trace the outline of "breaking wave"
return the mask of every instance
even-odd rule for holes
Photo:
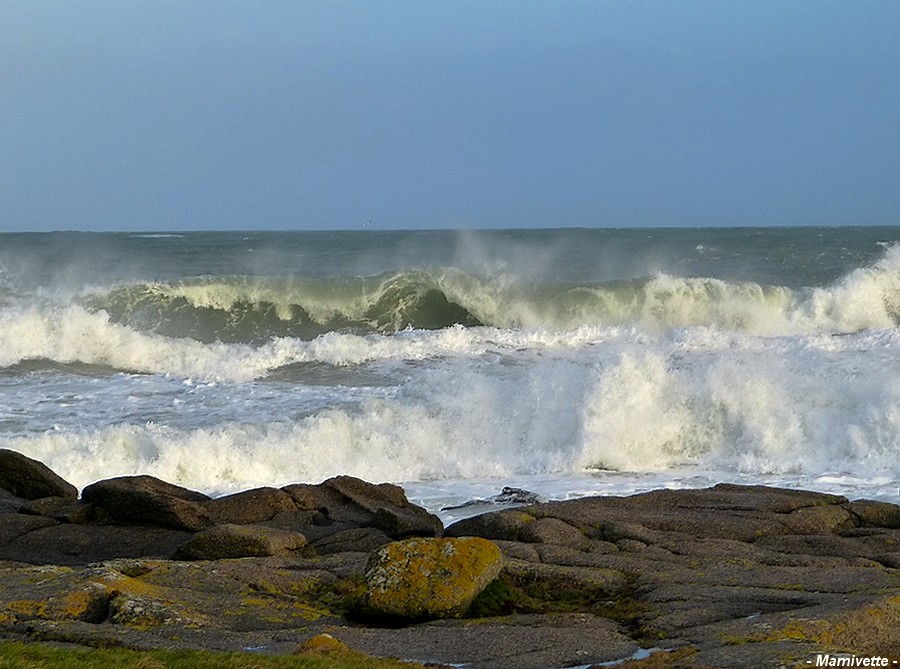
[[[44,461],[80,486],[111,475],[146,473],[208,491],[234,490],[254,486],[321,480],[339,473],[390,481],[452,480],[575,472],[652,472],[689,467],[787,479],[826,475],[891,480],[900,441],[900,384],[890,372],[898,358],[900,335],[884,330],[850,337],[764,338],[696,329],[650,340],[637,332],[623,332],[594,348],[576,348],[572,342],[544,341],[542,347],[520,352],[524,340],[508,341],[506,357],[495,349],[504,340],[476,342],[471,330],[460,329],[427,335],[437,350],[453,350],[446,334],[454,332],[459,349],[470,352],[481,344],[484,356],[462,355],[418,368],[416,376],[391,392],[293,417],[301,393],[295,389],[265,402],[265,412],[255,420],[222,420],[217,410],[221,397],[203,410],[211,416],[208,426],[160,424],[139,420],[44,431],[3,440],[3,445]],[[195,395],[181,395],[187,401],[198,401]],[[402,352],[413,355],[412,343]]]
[[[533,346],[542,341],[585,343],[612,337],[619,328],[657,335],[675,329],[698,326],[722,331],[765,336],[805,336],[839,334],[896,327],[900,318],[900,247],[891,247],[876,264],[854,270],[832,286],[797,289],[707,278],[682,278],[661,274],[649,278],[588,285],[536,284],[484,279],[453,269],[403,270],[366,278],[300,280],[237,276],[121,285],[64,300],[15,298],[0,308],[0,367],[36,360],[106,367],[118,370],[240,380],[256,378],[286,365],[315,362],[338,365],[359,364],[378,359],[403,359],[475,352],[482,346]]]
[[[632,326],[655,332],[677,327],[704,326],[768,335],[840,332],[896,326],[900,317],[900,248],[892,247],[874,266],[857,269],[832,286],[798,289],[708,278],[684,278],[661,274],[646,278],[587,285],[535,284],[480,278],[455,269],[403,270],[367,278],[303,280],[250,277],[206,277],[187,281],[127,285],[83,298],[82,302],[90,311],[107,312],[113,322],[172,337],[189,337],[205,342],[263,342],[273,337],[296,337],[309,340],[331,331],[356,334],[392,334],[405,329],[440,329],[455,325],[526,329],[542,328],[570,329],[582,326]]]

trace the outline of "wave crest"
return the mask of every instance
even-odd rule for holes
[[[90,310],[107,312],[113,321],[144,330],[175,337],[190,337],[205,342],[215,341],[257,343],[276,337],[294,337],[309,340],[330,331],[358,334],[391,334],[407,328],[438,329],[457,324],[469,326],[482,324],[475,316],[448,295],[440,276],[422,272],[398,272],[367,279],[302,280],[247,277],[206,277],[185,281],[129,285],[84,298],[83,302]]]
[[[583,326],[633,326],[656,333],[677,327],[706,326],[764,335],[837,333],[872,328],[895,327],[900,321],[900,247],[891,247],[877,264],[855,270],[832,286],[798,289],[702,277],[678,277],[660,273],[648,278],[579,285],[522,282],[477,277],[455,269],[401,270],[367,278],[303,279],[274,279],[244,276],[200,278],[188,281],[129,285],[83,298],[88,309],[107,312],[112,320],[138,329],[176,337],[190,337],[203,341],[262,343],[274,337],[294,337],[309,340],[331,331],[356,334],[393,334],[408,328],[425,330],[445,328],[454,325],[524,329],[571,329]]]
[[[830,287],[794,289],[705,278],[679,278],[666,275],[593,285],[522,284],[481,279],[456,270],[400,271],[364,279],[282,280],[247,277],[205,278],[179,282],[131,284],[81,297],[76,301],[19,301],[0,306],[0,366],[7,367],[29,360],[76,363],[123,371],[235,380],[258,378],[286,366],[313,362],[334,365],[362,364],[376,360],[404,360],[451,355],[476,355],[486,347],[582,346],[616,336],[616,330],[657,333],[694,326],[742,334],[773,336],[809,336],[895,328],[900,320],[900,247],[893,247],[873,266],[857,269]]]

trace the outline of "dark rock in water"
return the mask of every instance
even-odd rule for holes
[[[202,504],[211,500],[207,495],[160,480],[150,475],[112,478],[87,486],[82,493],[82,499],[100,506],[116,521],[128,523],[156,525],[178,529],[199,530],[215,524]]]
[[[42,463],[12,450],[0,449],[0,487],[18,497],[27,500],[39,499],[44,497],[57,496],[75,499],[78,495],[77,488],[63,479]]]
[[[517,504],[534,504],[548,501],[540,495],[524,489],[512,487],[503,487],[500,493],[489,498],[470,500],[459,505],[443,507],[441,511],[453,510],[475,506],[492,505]]]
[[[308,541],[302,534],[261,526],[224,524],[199,532],[178,549],[175,555],[177,559],[196,560],[209,560],[288,555],[305,547]]]
[[[515,503],[518,504],[526,504],[541,503],[548,500],[539,495],[530,491],[519,488],[509,487],[503,487],[500,494],[492,498],[494,503],[503,504]]]
[[[216,522],[222,524],[250,524],[269,520],[283,512],[295,511],[297,507],[290,495],[282,490],[270,487],[262,487],[214,499],[204,504],[204,511]]]

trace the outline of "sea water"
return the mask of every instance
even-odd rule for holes
[[[147,474],[216,495],[257,486],[319,481],[340,474],[403,484],[412,498],[433,510],[496,494],[504,486],[524,487],[551,499],[731,482],[772,484],[896,501],[900,472],[900,228],[826,228],[553,230],[0,234],[0,445],[41,460],[79,487],[111,476]]]

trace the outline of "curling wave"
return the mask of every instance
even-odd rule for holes
[[[294,337],[309,340],[331,331],[356,334],[393,334],[405,329],[433,330],[455,325],[523,329],[571,329],[583,326],[631,326],[658,333],[676,327],[705,326],[764,335],[838,333],[873,328],[895,327],[900,321],[900,247],[890,247],[881,260],[868,267],[856,269],[831,286],[799,289],[701,277],[677,277],[661,273],[647,278],[580,285],[530,283],[480,278],[452,268],[396,271],[372,277],[310,280],[249,277],[206,277],[187,281],[128,285],[82,299],[88,310],[107,312],[113,322],[172,337],[189,337],[202,341],[261,343],[275,337]]]
[[[115,322],[173,337],[189,337],[205,342],[263,342],[273,337],[295,337],[308,340],[330,331],[358,334],[391,334],[407,328],[438,329],[457,324],[468,326],[479,325],[482,321],[458,302],[454,283],[465,275],[446,270],[439,273],[420,271],[396,272],[364,279],[303,280],[297,279],[273,279],[247,276],[209,277],[173,282],[129,285],[83,298],[84,305],[93,311],[106,311]]]
[[[811,336],[896,328],[900,318],[900,247],[892,247],[872,266],[856,269],[829,287],[794,289],[708,278],[680,278],[661,274],[647,279],[574,286],[490,281],[451,269],[400,271],[363,279],[281,280],[250,277],[205,278],[175,282],[130,284],[87,294],[73,300],[16,300],[0,308],[0,368],[31,361],[134,372],[239,381],[265,376],[282,367],[313,362],[334,365],[363,364],[378,360],[411,360],[450,355],[477,355],[488,348],[574,347],[615,338],[620,331],[658,334],[693,326],[740,334],[774,336]]]

